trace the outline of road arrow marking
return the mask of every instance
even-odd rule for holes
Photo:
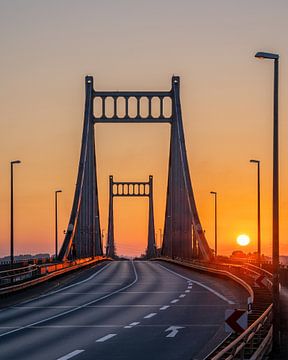
[[[247,328],[248,324],[248,314],[246,310],[242,309],[238,309],[232,310],[230,309],[225,311],[225,330],[226,332],[241,333]]]
[[[178,334],[179,330],[180,329],[184,329],[184,327],[176,326],[171,326],[164,331],[166,332],[170,331],[170,333],[165,337],[174,337]]]

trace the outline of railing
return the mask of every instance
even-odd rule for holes
[[[6,270],[0,272],[0,286],[6,285],[25,280],[30,279],[36,276],[39,272],[39,266],[35,265],[36,264],[32,264],[27,266],[23,267]]]
[[[248,328],[232,342],[211,359],[214,360],[218,360],[247,359],[252,360],[261,359],[271,346],[272,332],[272,303],[261,316]]]
[[[0,272],[0,296],[14,293],[17,291],[39,284],[57,276],[79,269],[88,265],[90,265],[106,260],[112,260],[106,257],[101,256],[97,256],[93,258],[86,258],[70,261],[59,263],[40,265],[30,265],[26,267],[18,268],[13,269]]]

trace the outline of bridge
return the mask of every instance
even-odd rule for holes
[[[53,359],[57,360],[78,359],[213,359],[262,359],[272,348],[272,273],[257,266],[218,263],[209,246],[198,215],[189,171],[180,103],[180,78],[173,75],[170,91],[103,91],[95,90],[92,76],[87,76],[85,80],[86,95],[81,150],[74,199],[65,237],[57,259],[53,263],[27,264],[0,272],[0,292],[2,307],[0,314],[0,339],[1,359]],[[156,249],[155,238],[153,200],[153,176],[141,182],[125,181],[114,181],[112,174],[109,179],[109,218],[108,239],[105,250],[101,238],[95,144],[95,132],[99,123],[170,123],[170,146],[163,243],[160,249]],[[124,197],[145,197],[149,198],[148,234],[146,254],[142,261],[117,260],[117,241],[114,237],[114,221],[113,198]]]

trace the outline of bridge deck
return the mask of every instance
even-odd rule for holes
[[[226,336],[223,327],[225,309],[232,307],[243,307],[247,302],[247,295],[244,290],[228,280],[218,279],[205,274],[199,274],[176,265],[151,262],[134,262],[125,261],[111,263],[83,271],[79,278],[41,297],[0,310],[0,337],[1,359],[62,359],[74,358],[79,359],[148,359],[191,359],[191,355],[202,358]]]

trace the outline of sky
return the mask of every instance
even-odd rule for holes
[[[74,193],[80,150],[84,104],[84,75],[93,75],[95,90],[170,90],[171,75],[180,75],[182,110],[190,172],[199,215],[209,243],[213,248],[214,234],[214,204],[210,191],[218,191],[218,253],[226,255],[239,248],[235,241],[238,234],[245,233],[251,237],[251,243],[244,251],[257,251],[257,178],[256,165],[248,163],[251,158],[261,159],[261,210],[263,253],[271,255],[272,215],[272,194],[273,64],[269,61],[261,61],[254,58],[255,51],[270,51],[280,53],[279,125],[280,177],[280,253],[288,256],[288,147],[287,142],[288,42],[288,3],[284,0],[104,0],[0,0],[0,252],[0,256],[9,255],[10,160],[20,159],[23,163],[15,166],[15,253],[54,252],[54,190],[63,189],[59,197],[59,242],[63,241],[63,230],[67,227]],[[108,209],[108,177],[113,174],[115,181],[146,181],[151,173],[154,177],[155,225],[158,245],[160,241],[159,229],[163,229],[169,146],[169,124],[96,124],[95,129],[101,228],[107,233]],[[118,254],[135,255],[144,252],[147,244],[148,216],[148,199],[117,199],[115,201],[115,238]]]

